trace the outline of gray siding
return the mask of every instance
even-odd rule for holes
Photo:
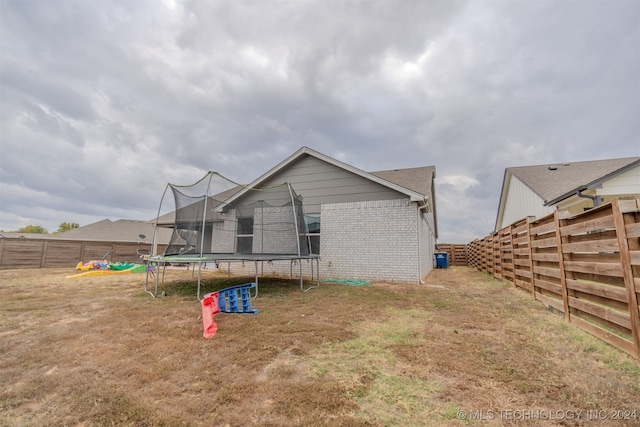
[[[393,200],[408,197],[403,194],[361,177],[311,156],[305,155],[283,170],[271,177],[261,186],[266,187],[277,185],[284,182],[289,182],[297,194],[302,195],[304,199],[305,213],[320,213],[322,204],[383,200]]]

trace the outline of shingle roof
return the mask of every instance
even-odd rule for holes
[[[10,232],[0,232],[0,238],[16,238],[39,239],[51,239],[56,238],[56,234],[48,234],[32,233]]]
[[[435,176],[435,166],[426,166],[424,167],[408,168],[371,172],[371,174],[426,196],[431,195],[432,189],[432,181]]]
[[[113,221],[106,219],[101,221],[61,233],[56,234],[55,238],[59,239],[82,240],[118,241],[127,242],[152,242],[155,228],[149,221],[129,220],[124,219]],[[172,232],[170,229],[158,229],[157,243],[168,243]]]
[[[550,164],[507,168],[506,172],[516,177],[544,200],[546,205],[552,204],[576,193],[577,190],[584,186],[589,187],[618,174],[640,162],[640,157],[623,158],[567,163]]]

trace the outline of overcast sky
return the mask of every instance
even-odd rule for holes
[[[85,225],[105,219],[154,219],[167,182],[190,185],[212,169],[238,182],[249,183],[304,145],[366,171],[435,165],[439,230],[441,243],[465,243],[493,231],[505,167],[635,156],[640,155],[640,2],[636,0],[390,1],[176,1],[0,0],[0,230],[9,231],[34,223],[54,232],[63,221]]]

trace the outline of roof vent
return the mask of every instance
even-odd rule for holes
[[[550,166],[549,165],[548,170],[554,171],[558,169],[556,166]]]

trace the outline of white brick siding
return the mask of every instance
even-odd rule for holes
[[[322,264],[330,268],[331,278],[344,279],[358,279],[397,282],[418,282],[418,237],[417,206],[406,199],[376,201],[326,204],[321,206],[321,246]]]
[[[428,221],[432,219],[432,214],[428,213],[418,219],[418,210],[415,204],[406,199],[393,200],[325,204],[321,206],[321,222],[320,279],[341,279],[382,281],[404,283],[416,283],[425,277],[433,267],[432,257],[435,240]],[[258,275],[281,275],[299,277],[300,271],[300,263],[287,261],[258,262]],[[255,262],[249,261],[242,263],[230,263],[231,270],[236,274],[255,275]],[[316,279],[318,274],[315,261],[301,260],[303,275],[310,280],[312,267]],[[226,269],[230,266],[222,262],[221,267]]]
[[[217,221],[213,223],[212,240],[212,247],[211,251],[214,253],[233,253],[235,250],[236,228],[236,223],[237,219],[235,214],[235,210],[231,210],[226,213],[223,221]]]
[[[298,236],[292,206],[285,206],[283,207],[268,207],[256,208],[254,212],[253,253],[286,254],[298,254]]]

